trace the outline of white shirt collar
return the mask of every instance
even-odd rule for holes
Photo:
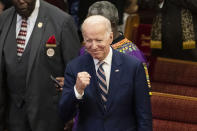
[[[112,53],[112,49],[111,46],[108,54],[107,57],[103,60],[106,64],[111,65],[112,57],[113,51]],[[98,59],[94,59],[93,57],[94,64],[97,65],[99,61]]]
[[[38,15],[40,4],[40,0],[36,0],[35,8],[34,9],[32,13],[28,18],[27,22],[29,25],[32,21],[34,24],[36,20]],[[22,19],[22,18],[18,13],[17,15],[17,23],[21,21]]]

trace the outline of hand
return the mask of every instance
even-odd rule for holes
[[[73,126],[74,124],[74,120],[73,119],[69,121],[65,124],[64,129],[64,131],[72,131]]]
[[[86,87],[90,84],[90,80],[91,76],[86,72],[79,72],[77,75],[76,85],[76,89],[78,93],[82,95]]]
[[[56,80],[59,81],[59,85],[62,87],[60,89],[56,83],[55,87],[56,85],[56,90],[58,91],[62,91],[64,89],[62,88],[64,84],[64,77],[56,77]]]

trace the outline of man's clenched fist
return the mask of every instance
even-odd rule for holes
[[[90,84],[90,80],[91,76],[90,77],[89,73],[85,72],[79,72],[77,75],[76,85],[76,89],[79,94],[83,94],[84,91],[86,87]]]

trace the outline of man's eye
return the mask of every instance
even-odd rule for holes
[[[102,40],[97,40],[97,42],[102,42]]]
[[[92,41],[90,40],[86,40],[87,43],[90,43]]]

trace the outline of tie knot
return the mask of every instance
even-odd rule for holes
[[[27,19],[26,18],[22,18],[21,28],[22,27],[26,27],[27,29]]]
[[[22,20],[27,20],[27,18],[23,17],[22,16]]]
[[[22,21],[27,21],[27,18],[22,18]]]
[[[98,63],[99,67],[102,67],[105,62],[103,61],[99,61]]]

